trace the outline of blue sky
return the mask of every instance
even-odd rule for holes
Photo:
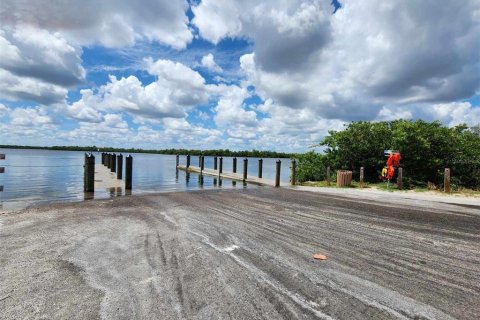
[[[101,2],[72,0],[27,2],[5,0],[0,3],[0,144],[57,145],[87,145],[150,148],[216,148],[306,151],[310,145],[318,143],[330,130],[341,130],[348,121],[363,120],[376,121],[402,119],[438,120],[450,127],[463,123],[473,126],[480,123],[480,4],[474,0],[461,2],[442,0],[380,2],[371,0],[358,1],[302,0],[262,1],[176,1],[146,0],[138,2],[106,0]]]

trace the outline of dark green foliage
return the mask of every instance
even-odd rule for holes
[[[466,187],[480,188],[480,137],[463,125],[452,128],[444,127],[438,122],[396,120],[391,122],[352,122],[342,131],[331,131],[321,144],[326,147],[325,153],[327,162],[335,169],[346,169],[353,170],[355,178],[361,166],[365,167],[365,175],[367,180],[373,181],[377,180],[386,159],[383,155],[383,149],[389,149],[400,150],[402,157],[401,165],[404,169],[405,184],[424,185],[428,182],[432,182],[438,185],[442,185],[444,168],[452,168],[452,183]]]
[[[306,153],[297,155],[297,179],[299,182],[310,181],[319,181],[324,180],[326,168],[326,156],[322,154],[315,153],[314,150]]]
[[[289,153],[276,152],[272,151],[247,150],[243,151],[232,151],[228,149],[208,150],[180,149],[166,149],[160,150],[148,149],[126,148],[99,147],[95,146],[56,146],[48,147],[28,146],[6,145],[0,145],[0,148],[23,149],[42,149],[51,150],[74,151],[95,151],[106,152],[129,153],[144,153],[177,155],[198,155],[213,156],[236,157],[252,157],[275,158],[288,158],[293,157],[293,154]]]

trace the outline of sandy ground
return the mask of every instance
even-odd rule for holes
[[[59,204],[0,215],[0,319],[334,319],[480,319],[480,205],[476,204],[399,198],[390,194],[377,197],[335,192],[310,192],[265,187],[260,189],[212,190],[128,197],[68,204]],[[312,259],[314,252],[328,255],[326,262]]]

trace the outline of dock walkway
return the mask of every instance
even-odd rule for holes
[[[230,172],[225,172],[219,173],[219,170],[215,170],[207,168],[203,169],[202,173],[200,167],[195,166],[191,166],[187,167],[182,165],[178,165],[177,169],[188,172],[201,174],[211,176],[227,179],[239,181],[244,181],[243,174],[236,173]],[[273,180],[260,178],[251,176],[247,176],[246,183],[251,183],[259,185],[275,186],[275,181]]]

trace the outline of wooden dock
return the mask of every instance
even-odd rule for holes
[[[247,176],[246,180],[243,179],[243,174],[236,173],[230,172],[225,172],[219,173],[219,170],[216,170],[205,168],[202,173],[200,167],[192,166],[187,167],[182,165],[178,165],[176,169],[192,173],[196,173],[216,177],[233,180],[240,181],[244,181],[247,183],[251,183],[259,185],[271,186],[275,187],[275,180],[265,179],[251,176]]]
[[[123,180],[117,179],[117,175],[115,172],[111,172],[111,170],[105,166],[101,164],[95,164],[95,179],[94,181],[95,185],[95,189],[99,189],[124,188],[125,184]]]

